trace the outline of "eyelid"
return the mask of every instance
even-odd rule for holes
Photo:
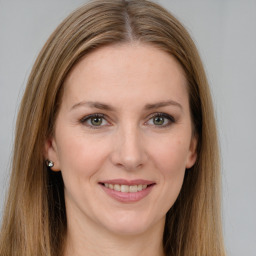
[[[79,122],[88,127],[92,129],[99,129],[106,126],[110,126],[111,124],[108,119],[106,115],[101,113],[93,113],[95,114],[90,114],[85,116],[80,119],[79,118]],[[160,112],[150,114],[147,118],[147,121],[144,123],[147,125],[151,125],[147,123],[153,118],[158,117],[162,117],[168,120],[168,123],[164,125],[158,125],[152,124],[152,126],[154,126],[158,128],[163,128],[167,127],[176,122],[175,118],[171,115],[166,113]],[[104,119],[108,124],[107,124],[96,126],[85,123],[91,118],[93,118],[96,117]]]
[[[105,126],[107,126],[111,125],[109,121],[107,119],[105,114],[99,113],[93,113],[95,114],[90,114],[83,117],[79,120],[79,122],[86,126],[87,127],[88,127],[92,129],[99,129]],[[86,123],[90,118],[94,118],[96,117],[101,118],[105,120],[108,124],[106,125],[102,125],[96,126],[90,125]]]
[[[158,117],[162,117],[168,119],[168,123],[164,125],[158,125],[160,126],[155,125],[151,125],[156,127],[159,128],[163,128],[167,127],[176,122],[175,118],[171,115],[166,113],[160,112],[155,112],[157,113],[153,113],[148,117],[148,121],[145,123],[147,123],[153,118]]]

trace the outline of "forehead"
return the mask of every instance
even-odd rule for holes
[[[176,59],[172,56],[161,50],[151,45],[138,43],[125,44],[105,46],[94,51],[85,56],[72,70],[66,79],[64,85],[64,91],[63,100],[71,101],[78,100],[83,100],[83,98],[90,98],[90,100],[110,100],[109,97],[116,101],[126,99],[134,100],[140,97],[142,101],[145,100],[168,100],[170,95],[178,99],[187,94],[187,84],[183,69]]]

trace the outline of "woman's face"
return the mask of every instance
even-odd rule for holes
[[[92,227],[118,234],[137,234],[158,228],[163,228],[167,211],[172,207],[180,191],[183,181],[185,170],[193,165],[196,159],[196,140],[193,136],[186,80],[182,69],[175,59],[166,53],[150,45],[135,43],[103,47],[89,54],[76,65],[67,78],[64,84],[64,93],[59,113],[56,122],[55,135],[46,142],[46,156],[55,163],[53,170],[61,170],[63,177],[65,189],[65,197],[68,222],[80,228],[84,225],[88,228]]]

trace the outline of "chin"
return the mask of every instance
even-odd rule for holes
[[[162,225],[159,226],[164,226],[165,220],[165,216],[161,218],[157,219],[152,218],[154,217],[149,218],[148,213],[143,216],[137,212],[135,211],[133,212],[124,212],[117,215],[112,215],[112,216],[111,220],[107,220],[105,225],[104,225],[107,230],[115,234],[123,236],[133,236],[140,235],[147,232],[156,225],[158,224],[159,225],[162,221]]]

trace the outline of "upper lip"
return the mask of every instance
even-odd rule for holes
[[[113,179],[109,180],[105,180],[98,182],[102,184],[104,183],[111,184],[116,185],[114,184],[129,185],[148,185],[155,184],[155,182],[153,181],[141,179],[128,180],[124,179]]]

